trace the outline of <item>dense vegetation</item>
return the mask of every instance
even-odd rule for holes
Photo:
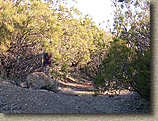
[[[137,92],[143,97],[149,99],[150,99],[150,6],[149,1],[142,1],[144,0],[136,1],[126,1],[119,3],[118,2],[113,0],[113,3],[116,9],[115,11],[114,26],[116,31],[116,35],[113,39],[113,41],[108,49],[108,52],[106,56],[102,62],[102,66],[99,70],[98,76],[96,77],[95,84],[97,85],[97,89],[102,88],[100,89],[104,91],[109,89],[115,90],[123,88],[136,91]],[[135,11],[131,8],[135,6]]]
[[[14,1],[6,0],[5,1],[0,1],[0,58],[1,78],[10,78],[19,80],[20,79],[24,81],[29,73],[36,71],[42,71],[43,69],[41,62],[41,53],[46,52],[53,52],[53,57],[52,76],[57,77],[63,77],[67,75],[77,73],[81,76],[88,77],[95,82],[93,84],[97,91],[128,89],[136,91],[144,97],[149,99],[150,93],[150,15],[150,4],[148,0],[127,1],[119,2],[115,0],[112,1],[116,9],[114,12],[115,16],[114,21],[114,29],[115,33],[107,32],[98,28],[88,15],[83,17],[81,12],[74,7],[66,7],[69,1],[61,0],[46,0],[42,2],[41,0],[18,0]],[[135,11],[130,7],[136,7]]]

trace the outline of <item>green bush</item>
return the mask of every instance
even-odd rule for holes
[[[150,50],[144,50],[143,54],[135,49],[134,49],[127,46],[127,42],[126,42],[122,40],[119,40],[112,43],[111,42],[111,47],[109,47],[109,49],[108,53],[106,57],[102,62],[102,70],[101,70],[103,74],[101,75],[97,74],[96,79],[94,82],[94,86],[96,89],[103,88],[101,89],[106,88],[103,86],[99,86],[102,85],[107,85],[104,83],[107,83],[109,87],[109,89],[111,88],[115,90],[122,89],[127,89],[132,90],[137,92],[144,98],[150,99]],[[102,79],[103,77],[104,75],[104,79]]]
[[[143,54],[139,54],[137,57],[131,64],[133,68],[131,70],[132,72],[136,72],[132,75],[132,78],[130,78],[134,81],[130,83],[132,84],[131,85],[135,91],[139,93],[142,97],[149,99],[150,99],[150,51],[148,50]]]

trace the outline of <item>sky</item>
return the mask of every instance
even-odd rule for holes
[[[112,28],[113,22],[113,8],[111,6],[112,4],[110,0],[76,0],[78,3],[75,4],[75,7],[79,9],[78,10],[82,12],[83,15],[89,14],[90,16],[91,18],[92,16],[92,21],[94,21],[98,27],[102,29],[107,30],[106,25],[107,27],[107,22],[109,19],[109,24]],[[99,23],[103,23],[101,24],[99,26]],[[104,24],[103,22],[104,20]]]

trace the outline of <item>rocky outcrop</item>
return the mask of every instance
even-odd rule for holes
[[[41,72],[36,72],[29,74],[27,77],[27,86],[32,89],[42,89],[53,90],[51,91],[55,90],[56,86],[56,84],[51,77],[47,76],[45,73]]]

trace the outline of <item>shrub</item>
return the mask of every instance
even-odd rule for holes
[[[100,75],[100,72],[96,77],[96,83],[94,80],[94,86],[99,89],[101,87],[102,89],[105,88],[107,89],[107,86],[115,90],[126,89],[138,92],[143,98],[151,99],[150,98],[150,61],[149,63],[150,57],[150,50],[144,50],[143,54],[135,49],[128,47],[126,42],[122,40],[118,40],[118,41],[113,42],[109,48],[108,54],[107,54],[105,59],[102,61],[102,65],[101,72],[102,70],[102,75]],[[101,85],[107,85],[102,87],[100,85]],[[105,77],[104,78],[104,79],[101,78]]]

